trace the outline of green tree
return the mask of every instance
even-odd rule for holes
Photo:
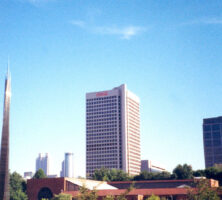
[[[200,180],[196,187],[197,188],[189,188],[188,191],[188,200],[219,200],[220,198],[218,197],[216,188],[211,188],[208,181],[209,180],[203,179],[201,180]]]
[[[24,179],[23,179],[21,175],[20,175],[16,172],[12,172],[14,173],[10,174],[10,200],[28,200],[26,192],[26,183]]]
[[[153,194],[146,200],[160,200],[159,196],[157,196]]]
[[[177,166],[173,171],[174,175],[175,173],[176,179],[189,179],[193,178],[192,166],[190,165],[185,164],[181,165],[177,165]]]
[[[153,173],[150,173],[146,171],[142,171],[139,175],[134,176],[133,180],[137,181],[142,180],[152,180],[154,175]]]
[[[171,173],[164,171],[160,173],[156,173],[153,175],[153,179],[158,180],[167,180],[171,179]]]
[[[71,200],[72,198],[73,197],[69,194],[60,193],[59,195],[54,195],[56,196],[51,199],[53,200]]]
[[[126,181],[131,179],[128,174],[121,170],[116,169],[112,169],[103,168],[95,170],[94,175],[93,173],[93,178],[94,180],[107,181]]]
[[[116,198],[112,195],[107,195],[107,196],[102,199],[104,200],[114,200]]]
[[[195,170],[197,171],[193,171],[193,176],[198,177],[206,176],[205,170]]]
[[[97,196],[97,191],[98,190],[94,189],[91,191],[84,186],[82,187],[80,187],[79,194],[77,198],[77,200],[97,200],[98,194]]]
[[[35,179],[47,178],[46,177],[46,176],[43,170],[44,169],[39,169],[39,171],[38,169],[33,177]]]

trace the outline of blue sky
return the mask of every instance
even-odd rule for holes
[[[222,2],[218,0],[213,1],[187,0],[176,1],[172,0],[123,0],[119,1],[89,0],[16,0],[9,1],[2,0],[0,6],[0,111],[3,104],[4,79],[7,69],[7,60],[9,54],[12,79],[10,170],[21,173],[35,170],[35,160],[39,152],[48,152],[51,159],[50,173],[59,173],[64,156],[64,152],[74,152],[75,175],[84,175],[85,171],[85,93],[94,91],[107,90],[126,82],[129,89],[140,97],[141,103],[141,139],[142,159],[150,159],[171,171],[177,164],[187,163],[192,165],[194,169],[204,169],[204,162],[202,132],[202,118],[220,116],[222,112],[222,65],[222,36]]]

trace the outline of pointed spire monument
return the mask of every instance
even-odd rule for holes
[[[11,89],[11,79],[9,69],[9,60],[8,62],[8,70],[7,75],[5,81],[5,85],[4,104],[3,118],[2,133],[1,145],[0,156],[0,200],[9,200],[10,195],[9,190],[9,113],[10,109]]]

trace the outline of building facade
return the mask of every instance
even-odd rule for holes
[[[216,164],[222,164],[222,117],[214,117],[216,118],[211,118],[203,119],[203,136],[204,146],[205,166],[206,168],[214,166]]]
[[[86,93],[86,170],[87,176],[91,176],[95,170],[103,167],[111,169],[111,168],[120,169],[132,175],[139,174],[140,172],[140,157],[141,153],[140,148],[140,101],[138,97],[127,89],[125,84],[111,90],[99,92]]]
[[[47,152],[46,154],[40,153],[36,160],[36,171],[39,171],[37,170],[42,169],[47,177],[49,174],[49,157]]]
[[[159,173],[165,171],[166,169],[162,167],[160,167],[155,164],[153,164],[153,162],[149,160],[141,160],[141,172],[146,171],[152,173]]]

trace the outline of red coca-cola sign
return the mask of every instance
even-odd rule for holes
[[[102,92],[100,92],[96,93],[96,95],[97,97],[106,96],[108,95],[108,92],[106,91]]]

